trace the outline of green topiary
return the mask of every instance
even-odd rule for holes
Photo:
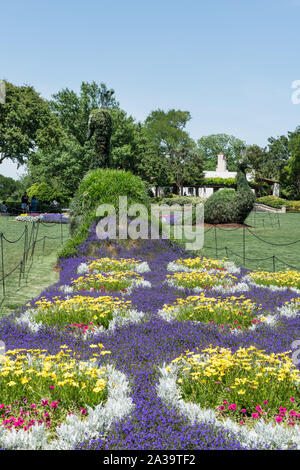
[[[95,157],[90,166],[91,169],[102,167],[109,168],[110,164],[110,141],[112,133],[112,119],[109,110],[104,108],[94,109],[91,113],[88,124],[88,130],[87,141],[95,134]]]
[[[205,209],[204,214],[206,223],[217,224],[224,223],[228,223],[228,221],[235,221],[237,217],[236,191],[229,189],[225,189],[223,190],[219,190],[209,197],[205,203]]]
[[[253,208],[255,200],[255,196],[248,183],[245,171],[247,167],[246,161],[241,161],[239,164],[239,168],[236,179],[237,191],[229,190],[222,190],[215,193],[206,200],[204,207],[204,218],[205,222],[213,224],[228,223],[243,223]]]

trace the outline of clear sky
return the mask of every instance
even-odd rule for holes
[[[144,120],[153,109],[179,109],[191,111],[192,119],[187,128],[194,140],[213,133],[227,133],[245,140],[247,144],[266,146],[268,137],[282,135],[300,125],[300,106],[292,103],[292,82],[300,79],[300,0],[90,0],[11,0],[0,4],[0,79],[5,79],[17,85],[30,84],[45,98],[65,87],[79,91],[81,81],[105,82],[108,87],[114,89],[121,107],[138,120]],[[1,164],[0,173],[17,178],[16,165]]]

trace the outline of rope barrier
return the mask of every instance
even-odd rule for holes
[[[63,229],[62,225],[67,225],[60,222],[60,233],[57,237],[45,235],[38,239],[39,227],[42,226],[47,228],[57,226],[57,223],[50,224],[46,224],[40,221],[32,222],[30,232],[28,235],[28,226],[26,222],[24,230],[22,233],[16,240],[10,240],[6,238],[2,232],[0,232],[1,265],[0,276],[0,284],[2,284],[2,300],[0,304],[1,307],[6,296],[6,279],[19,269],[20,269],[19,278],[19,286],[20,286],[22,277],[25,278],[25,270],[26,272],[26,282],[27,282],[30,271],[33,265],[36,245],[41,241],[43,241],[42,255],[44,255],[46,240],[56,240],[60,239],[63,244]],[[25,236],[22,258],[9,272],[5,272],[4,241],[13,244],[19,242]],[[29,264],[27,264],[29,258]]]

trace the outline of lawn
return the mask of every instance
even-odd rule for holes
[[[58,281],[58,272],[54,269],[57,259],[57,252],[61,245],[62,241],[68,237],[69,225],[50,224],[40,225],[37,233],[32,232],[33,225],[28,223],[28,243],[31,238],[31,246],[34,235],[37,241],[35,247],[33,259],[31,257],[31,250],[29,250],[27,263],[19,286],[20,274],[20,266],[9,276],[5,279],[5,298],[3,295],[3,287],[1,282],[0,289],[0,315],[7,314],[24,304],[27,300],[37,295],[50,284]],[[0,217],[0,230],[4,235],[3,243],[4,263],[4,273],[6,274],[11,271],[22,259],[24,251],[25,234],[23,235],[25,227],[25,223],[15,221],[14,217],[3,217]],[[0,278],[2,278],[2,263],[0,254],[0,265],[1,267]],[[15,243],[10,243],[20,239]]]
[[[248,229],[245,229],[245,256],[246,258],[245,267],[249,269],[254,269],[259,268],[270,271],[273,271],[273,255],[276,255],[275,264],[275,270],[285,270],[289,265],[300,271],[300,241],[298,243],[285,246],[276,246],[271,244],[287,244],[300,239],[300,214],[294,213],[278,214],[278,218],[265,213],[257,214],[251,213],[246,222]],[[238,228],[221,226],[216,229],[205,226],[204,247],[199,254],[207,257],[216,258],[220,258],[227,257],[239,265],[243,265],[243,228]],[[255,237],[260,237],[263,241]]]

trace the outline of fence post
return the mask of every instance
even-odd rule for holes
[[[62,214],[60,214],[60,227],[61,231],[60,229],[61,233],[61,244],[63,244],[63,236],[62,221]]]
[[[20,265],[19,281],[19,288],[21,284],[21,280],[23,271],[23,264],[24,266],[23,260],[21,260]]]
[[[216,254],[216,258],[218,258],[218,250],[217,239],[216,226],[214,227],[215,233],[215,240]]]
[[[3,296],[5,296],[5,278],[4,261],[4,257],[3,240],[3,233],[0,233],[1,243],[1,264],[2,282],[2,286]]]
[[[46,239],[46,235],[45,234],[43,241],[43,257],[44,257],[45,243]]]

